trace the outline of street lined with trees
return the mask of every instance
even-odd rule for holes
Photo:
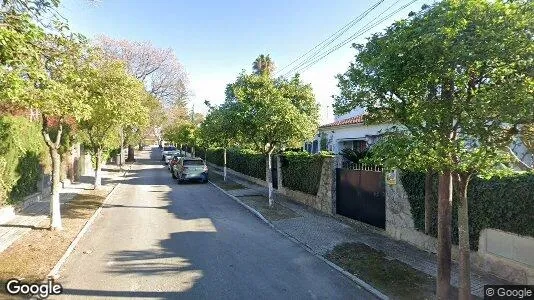
[[[162,124],[162,112],[165,105],[184,106],[187,93],[187,79],[182,67],[171,50],[162,50],[145,43],[118,41],[103,37],[98,43],[92,43],[82,35],[72,32],[64,21],[55,13],[60,1],[4,1],[0,15],[0,104],[2,116],[17,115],[31,115],[26,121],[40,124],[43,143],[48,150],[49,158],[42,161],[43,166],[49,160],[52,180],[51,213],[50,229],[62,228],[59,197],[62,161],[63,153],[68,152],[74,143],[82,143],[95,158],[95,173],[94,185],[97,189],[101,183],[100,169],[103,163],[104,152],[108,152],[127,143],[131,145],[138,144],[150,134],[154,133],[154,128]],[[12,189],[16,188],[16,178],[2,178],[2,197],[8,197]],[[8,162],[0,164],[0,173],[13,177],[12,166]],[[44,15],[53,20],[50,24],[42,21]],[[143,61],[147,54],[152,60],[149,64]],[[40,170],[25,170],[39,174]],[[20,155],[26,155],[24,150]]]
[[[187,73],[172,49],[158,48],[151,43],[116,39],[104,35],[92,40],[69,29],[68,23],[57,12],[60,0],[0,0],[0,205],[17,203],[35,191],[43,171],[51,175],[50,230],[62,230],[60,192],[73,145],[79,145],[94,158],[94,189],[102,191],[102,168],[111,153],[120,153],[122,166],[123,147],[128,146],[128,162],[135,162],[135,147],[142,151],[145,140],[150,138],[176,147],[221,167],[226,188],[245,190],[245,185],[227,179],[229,169],[266,182],[268,197],[257,196],[271,212],[275,210],[273,180],[273,155],[279,155],[279,172],[284,189],[304,198],[307,205],[323,196],[331,205],[319,210],[335,215],[337,161],[329,151],[310,154],[302,150],[302,143],[315,139],[320,150],[329,149],[326,133],[319,133],[319,105],[312,88],[299,74],[276,77],[276,65],[269,54],[261,54],[224,87],[224,98],[215,105],[206,99],[206,117],[186,105],[191,94]],[[512,149],[513,144],[520,141],[534,159],[534,1],[443,0],[426,6],[368,38],[363,44],[352,44],[356,56],[345,71],[337,76],[339,93],[333,97],[336,116],[359,110],[364,112],[357,126],[395,124],[391,128],[364,140],[377,142],[363,152],[354,150],[356,137],[340,138],[338,143],[350,142],[351,150],[341,151],[359,165],[372,165],[388,171],[400,170],[413,217],[411,226],[437,238],[436,299],[450,300],[455,292],[451,285],[453,242],[458,244],[459,285],[458,299],[471,299],[471,250],[485,228],[499,217],[514,216],[518,219],[501,227],[491,227],[527,236],[532,235],[531,197],[530,189],[534,167],[523,162]],[[143,151],[144,160],[138,170],[139,177],[127,182],[135,188],[122,193],[132,196],[118,201],[131,210],[123,210],[111,223],[123,233],[124,242],[136,249],[134,228],[156,226],[157,239],[146,229],[139,234],[148,248],[159,242],[161,252],[118,249],[119,257],[179,259],[185,252],[213,274],[219,271],[203,262],[222,253],[212,243],[229,253],[250,248],[251,262],[256,254],[267,260],[275,242],[292,254],[292,264],[303,254],[266,232],[247,215],[236,215],[233,204],[210,188],[179,185],[188,195],[153,189],[154,198],[143,186],[170,185],[175,182],[162,173],[160,162]],[[333,48],[324,49],[384,1],[379,1],[361,15],[289,65],[304,59],[284,74],[307,69],[355,37],[372,28],[371,22]],[[336,275],[337,282],[321,281],[318,286],[341,287],[338,296],[354,295],[357,285]],[[304,264],[311,275],[294,281],[308,283],[325,272],[311,273],[324,267],[314,259]],[[244,272],[250,272],[250,263],[229,255]],[[201,269],[183,276],[189,284],[203,275]],[[287,288],[269,287],[271,294],[288,295]],[[256,235],[266,237],[269,245],[250,243]],[[181,287],[184,283],[158,275],[162,285],[172,282]],[[225,260],[214,265],[236,276]],[[149,206],[139,205],[137,193],[147,195]],[[94,256],[80,264],[89,270],[98,256]],[[109,228],[98,236],[103,242],[113,235]],[[116,243],[103,246],[107,256],[112,255]],[[269,265],[260,264],[279,285]],[[303,296],[307,291],[303,284],[293,295]],[[135,227],[119,226],[125,221],[135,220]],[[239,283],[239,295],[248,295],[248,290]],[[166,208],[145,213],[135,209]],[[315,289],[319,295],[328,295],[328,289]],[[106,266],[97,266],[103,279]],[[90,284],[100,288],[103,281],[96,280]],[[221,216],[213,213],[222,202]],[[218,276],[208,284],[220,285]],[[78,283],[84,278],[71,272]],[[201,288],[192,295],[205,295]],[[147,273],[145,266],[134,272]],[[280,218],[294,218],[292,212]],[[187,247],[189,239],[197,249]],[[482,213],[473,215],[473,206]],[[222,238],[210,239],[215,232]],[[292,277],[286,268],[282,275]],[[207,180],[207,166],[202,166]],[[416,2],[408,1],[402,8]]]

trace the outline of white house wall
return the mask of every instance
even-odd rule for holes
[[[339,127],[321,128],[319,132],[323,132],[327,134],[327,138],[332,148],[332,152],[338,154],[342,149],[342,143],[345,141],[360,140],[364,140],[368,142],[372,142],[369,137],[378,135],[383,134],[386,130],[392,126],[391,124],[375,125],[364,125],[361,124],[357,125],[350,125]]]

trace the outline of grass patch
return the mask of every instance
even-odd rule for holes
[[[267,220],[272,221],[276,221],[286,219],[294,218],[300,216],[292,210],[275,202],[273,206],[269,208],[268,198],[263,196],[242,196],[238,198],[246,204],[252,207],[262,214]]]
[[[43,280],[61,257],[89,218],[102,203],[109,191],[109,188],[95,191],[91,190],[85,191],[66,204],[62,206],[62,220],[63,230],[59,231],[52,231],[48,230],[49,220],[47,219],[31,230],[0,254],[0,299],[5,291],[5,283],[8,279],[17,278],[27,282],[33,282]]]
[[[329,253],[325,257],[340,266],[344,269],[375,287],[387,295],[392,299],[435,299],[435,280],[433,277],[414,269],[407,265],[397,260],[388,257],[383,253],[361,243],[346,243],[337,246]]]

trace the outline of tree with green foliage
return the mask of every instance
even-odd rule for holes
[[[163,130],[163,135],[164,139],[171,142],[176,145],[186,145],[191,148],[191,154],[194,158],[195,154],[195,146],[197,146],[199,142],[198,133],[198,126],[188,121],[182,121],[180,120],[175,123],[168,126]]]
[[[261,151],[266,157],[266,178],[269,188],[269,204],[273,205],[273,196],[271,156],[276,148],[294,147],[300,145],[302,141],[311,138],[317,130],[319,117],[317,104],[310,85],[302,83],[298,74],[289,80],[284,78],[273,79],[268,72],[258,74],[250,74],[242,73],[233,84],[228,85],[226,92],[226,102],[234,111],[235,121],[240,143],[249,144],[257,151]]]
[[[143,100],[148,96],[141,82],[127,73],[124,63],[117,61],[108,61],[100,55],[95,54],[89,76],[87,89],[88,93],[87,103],[92,107],[91,117],[80,122],[80,128],[84,142],[95,157],[95,168],[94,187],[98,188],[101,184],[102,154],[115,146],[119,143],[119,131],[122,126],[142,126],[148,122],[148,109],[143,104]]]
[[[145,89],[154,97],[160,101],[163,107],[167,109],[172,108],[185,108],[186,101],[189,94],[187,74],[171,48],[163,49],[155,47],[149,42],[141,42],[125,40],[115,40],[105,36],[99,36],[96,41],[97,45],[110,57],[124,61],[131,75],[142,81],[145,85]],[[130,126],[125,126],[124,131],[125,134],[124,139],[128,145],[128,156],[127,161],[135,161],[133,144],[138,142],[144,129]]]
[[[1,92],[5,94],[2,103],[38,111],[42,120],[42,126],[41,133],[49,151],[52,163],[51,229],[61,229],[61,223],[59,197],[59,189],[61,160],[59,150],[62,144],[63,127],[73,121],[88,117],[91,109],[86,104],[84,75],[86,42],[82,36],[67,33],[67,28],[61,25],[54,31],[45,32],[23,16],[9,14],[3,15],[5,21],[13,21],[2,27],[1,34],[7,36],[7,40],[16,41],[14,48],[6,47],[2,64],[9,66],[7,80],[2,80],[2,85],[8,85],[7,89]],[[9,52],[17,47],[26,51],[20,56]],[[26,61],[23,56],[29,56],[33,58]],[[10,61],[9,56],[16,58]]]
[[[61,140],[63,136],[63,127],[71,120],[79,121],[88,118],[91,112],[91,107],[87,104],[86,85],[86,62],[84,58],[86,44],[83,37],[63,34],[48,34],[46,41],[48,46],[42,51],[44,76],[37,77],[36,85],[28,95],[27,102],[28,107],[36,109],[42,116],[42,134],[52,158],[52,166],[51,229],[58,230],[62,229],[60,210],[59,194],[60,186],[60,170],[61,162],[59,150],[61,146]]]
[[[228,148],[237,144],[238,137],[237,118],[235,106],[235,103],[225,103],[218,107],[210,107],[210,110],[204,121],[200,126],[199,136],[207,147],[219,147],[223,148],[223,175],[224,181],[226,181],[227,175],[227,150]]]
[[[357,52],[355,59],[345,74],[338,76],[341,94],[335,98],[335,113],[344,113],[356,107],[366,108],[368,123],[390,123],[397,124],[373,151],[383,158],[381,162],[387,166],[418,170],[431,169],[439,173],[438,198],[438,264],[437,299],[450,299],[451,228],[451,211],[453,174],[460,193],[458,217],[460,256],[460,299],[468,299],[470,295],[467,189],[470,178],[476,174],[488,175],[510,162],[511,157],[506,149],[521,125],[531,123],[534,117],[533,82],[531,68],[534,48],[532,38],[534,4],[530,1],[464,1],[446,0],[424,8],[409,18],[395,23],[384,32],[373,35],[365,45],[355,45]]]
[[[23,108],[24,105],[15,102],[26,94],[28,85],[27,74],[32,74],[34,77],[40,71],[39,49],[38,45],[44,42],[45,35],[44,31],[39,27],[32,23],[30,17],[26,15],[4,12],[0,14],[0,47],[0,108],[4,111],[8,111],[12,108]]]

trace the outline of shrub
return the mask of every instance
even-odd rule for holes
[[[20,158],[17,166],[16,171],[20,176],[16,184],[13,188],[10,194],[10,202],[16,202],[21,200],[25,197],[34,193],[38,191],[37,184],[42,176],[39,156],[34,152],[27,152],[24,156]]]
[[[239,149],[227,149],[227,167],[235,171],[263,180],[265,180],[266,168],[266,160],[263,154],[251,150]],[[202,155],[207,154],[207,161],[219,166],[224,166],[224,149],[220,148],[212,148],[205,151],[207,152]]]
[[[0,205],[16,202],[31,194],[37,190],[37,183],[40,179],[41,169],[41,162],[48,163],[46,159],[46,154],[44,142],[41,136],[39,123],[30,122],[28,119],[18,116],[0,116]]]
[[[468,189],[470,247],[474,250],[478,249],[480,231],[486,228],[491,228],[528,236],[534,237],[534,173],[523,173],[501,178],[495,177],[491,179],[473,178]],[[404,188],[408,195],[415,227],[419,230],[424,231],[424,174],[411,172],[403,171],[400,178]],[[433,188],[436,192],[432,194],[432,211],[431,234],[437,237],[437,176],[433,176]],[[453,202],[453,216],[452,220],[453,238],[453,243],[458,244],[457,218],[458,198],[455,191]]]
[[[364,151],[358,150],[348,149],[344,149],[340,152],[343,157],[343,158],[353,163],[358,164],[363,163],[365,159],[370,158],[371,154],[370,154],[369,150],[362,150]]]
[[[227,153],[227,166],[232,169],[238,172],[263,180],[265,180],[266,170],[266,160],[264,155],[260,153],[254,151],[248,150],[234,149],[230,149]],[[221,161],[220,166],[223,162],[222,148],[220,154]]]
[[[283,186],[289,189],[303,192],[312,195],[316,195],[318,191],[319,187],[322,166],[323,164],[325,155],[312,155],[305,152],[285,152],[281,158],[282,164],[282,182]]]

